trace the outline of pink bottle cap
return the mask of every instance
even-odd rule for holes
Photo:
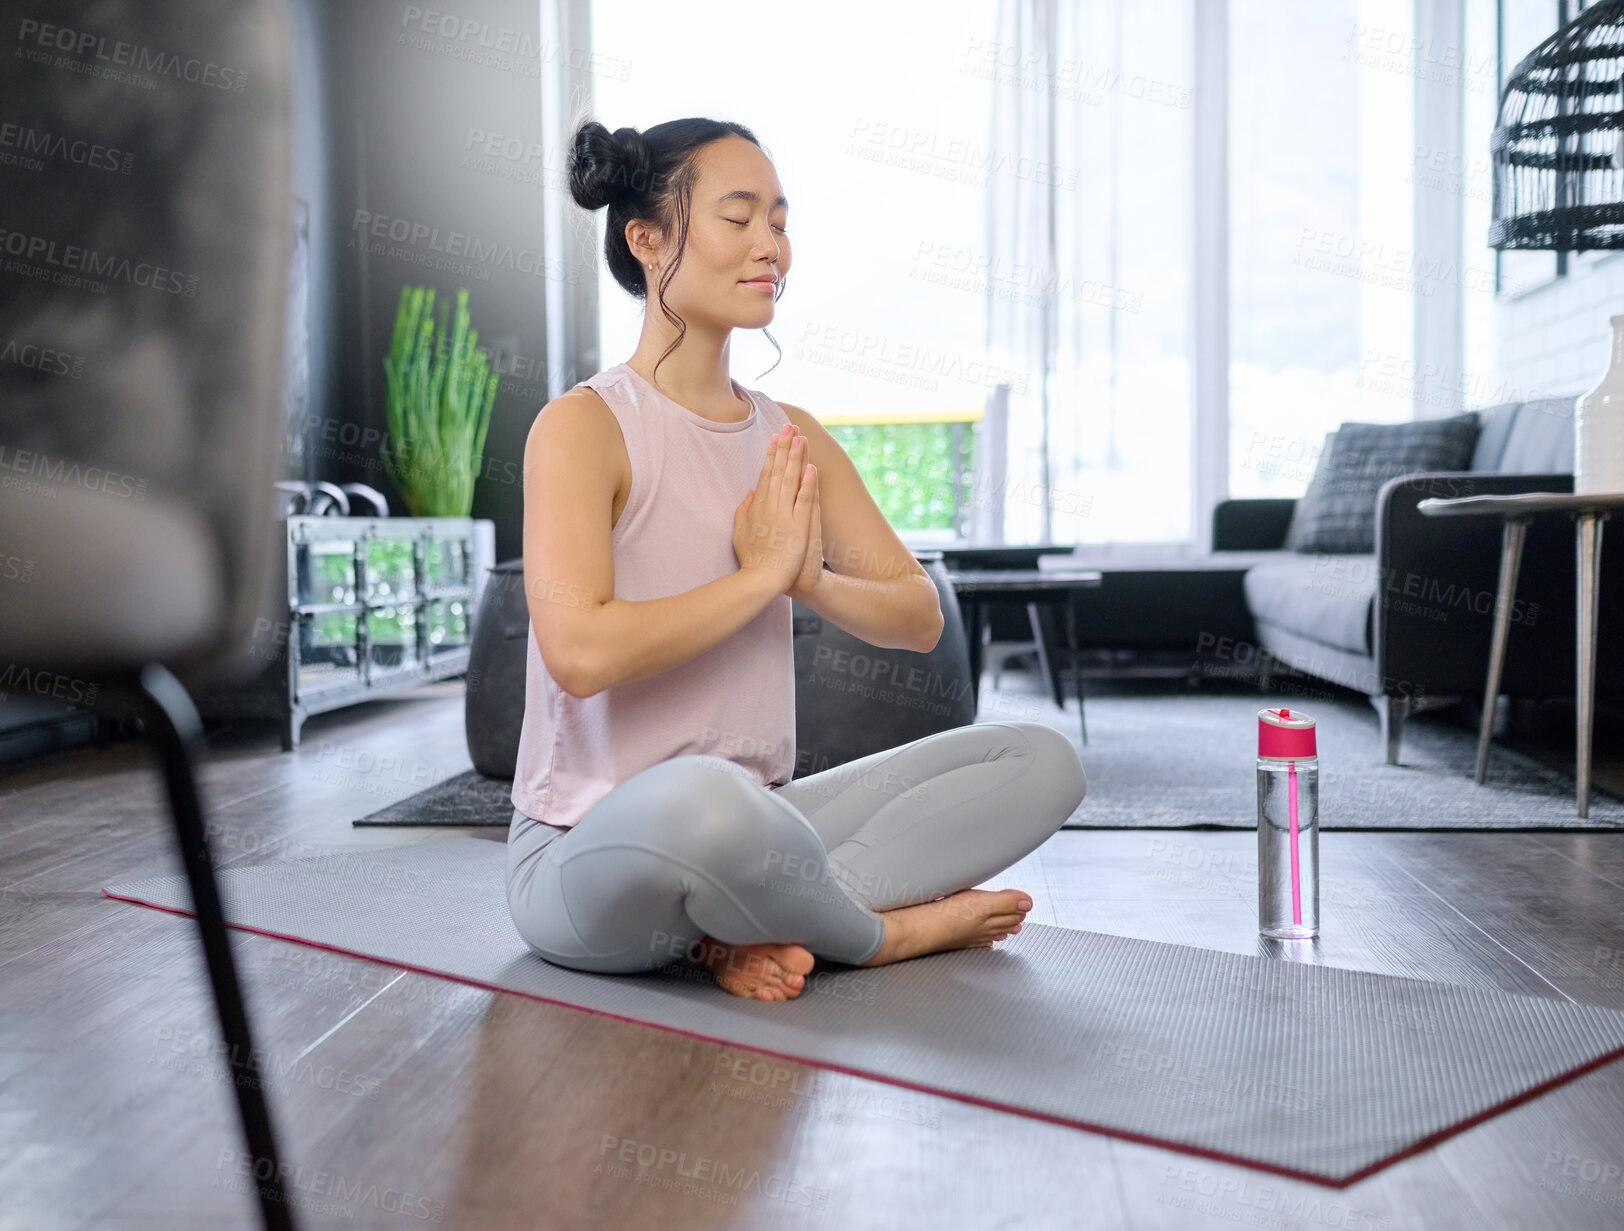
[[[1263,757],[1293,759],[1317,756],[1316,747],[1315,720],[1302,712],[1283,707],[1279,709],[1263,709],[1258,713],[1258,756]]]

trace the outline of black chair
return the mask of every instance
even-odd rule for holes
[[[265,1227],[292,1228],[274,1137],[223,917],[196,772],[203,728],[189,691],[249,677],[257,664],[245,654],[256,619],[274,620],[275,482],[281,463],[283,338],[292,210],[288,12],[278,0],[123,1],[96,5],[93,29],[102,41],[162,49],[216,69],[212,80],[155,72],[152,87],[60,64],[60,57],[96,67],[92,52],[63,51],[39,32],[45,21],[21,21],[18,53],[0,60],[7,121],[61,142],[36,153],[37,168],[6,168],[4,227],[19,243],[0,277],[0,333],[34,359],[0,365],[0,445],[6,460],[0,514],[7,550],[32,562],[31,579],[0,596],[0,659],[94,700],[97,714],[135,720],[158,754],[196,915]]]
[[[530,619],[525,594],[522,559],[516,558],[495,565],[483,592],[474,628],[466,677],[465,734],[472,766],[485,777],[511,780],[515,774],[526,697],[527,639],[530,634]]]
[[[915,554],[935,584],[945,623],[938,644],[929,652],[876,648],[823,619],[797,601],[793,602],[797,729],[796,765],[793,778],[805,777],[926,736],[975,722],[976,700],[971,684],[968,645],[960,607],[940,552]]]
[[[938,645],[928,653],[876,648],[829,623],[792,599],[793,650],[796,668],[797,779],[939,731],[973,723],[976,707],[971,685],[967,642],[959,606],[940,553],[916,553],[936,586],[945,624]],[[487,777],[512,779],[524,713],[527,640],[530,628],[520,558],[497,564],[485,589],[470,651],[465,718],[467,744],[474,767]]]

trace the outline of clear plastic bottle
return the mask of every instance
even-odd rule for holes
[[[1306,939],[1318,936],[1318,780],[1315,720],[1310,716],[1284,707],[1259,711],[1257,775],[1258,805],[1258,904],[1260,936],[1282,939]]]

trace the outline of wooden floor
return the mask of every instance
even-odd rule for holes
[[[1344,1191],[1324,1188],[767,1058],[623,1022],[252,935],[232,933],[260,1045],[286,1081],[270,1091],[304,1227],[665,1228],[1327,1227],[1368,1231],[1624,1227],[1624,1062],[1608,1066]],[[258,1225],[242,1174],[237,1123],[192,920],[102,897],[104,883],[180,872],[155,762],[141,744],[60,753],[0,777],[0,1231],[245,1228]],[[1322,835],[1323,936],[1319,962],[1624,1008],[1624,834],[1328,834]],[[350,821],[466,768],[460,681],[310,720],[299,752],[282,755],[266,726],[213,735],[204,784],[218,858],[228,866],[344,845],[428,842],[471,831],[351,829]],[[1066,830],[993,884],[1030,890],[1037,922],[1259,954],[1245,864],[1256,838],[1246,833]],[[684,1153],[687,1162],[617,1170],[609,1142]],[[682,1175],[709,1168],[748,1178],[748,1192],[684,1193]]]

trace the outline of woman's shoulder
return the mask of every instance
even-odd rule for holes
[[[589,423],[596,422],[608,408],[608,403],[600,390],[583,382],[560,394],[545,405],[538,416],[538,422],[549,418],[554,421],[567,420],[573,423],[585,422]]]
[[[568,407],[564,414],[585,414],[592,416],[610,409],[624,399],[616,397],[615,389],[625,381],[627,364],[621,363],[604,369],[582,380],[550,401],[543,409],[544,411],[556,406]]]
[[[540,409],[529,431],[532,443],[539,438],[564,438],[575,444],[585,440],[601,441],[606,444],[618,442],[622,434],[614,408],[613,391],[598,387],[596,383],[582,382],[558,395]]]
[[[809,413],[795,405],[776,399],[762,390],[745,387],[748,393],[767,409],[771,418],[782,421],[786,420],[793,423],[798,427],[802,427]],[[781,426],[780,422],[774,426]]]
[[[628,366],[622,362],[605,368],[583,379],[559,396],[560,398],[571,397],[591,399],[595,395],[603,402],[603,392],[625,382]]]

